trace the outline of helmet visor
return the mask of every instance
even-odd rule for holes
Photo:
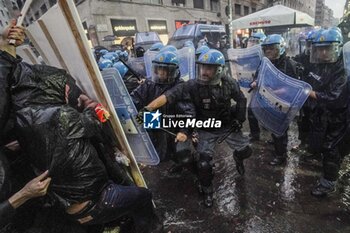
[[[275,60],[279,58],[280,56],[280,45],[278,44],[272,44],[270,45],[263,45],[262,48],[263,51],[265,56],[270,60]]]
[[[215,85],[219,84],[223,71],[223,67],[219,65],[207,64],[197,63],[196,65],[197,77],[196,79],[199,84],[206,85]]]
[[[177,65],[160,63],[154,63],[156,62],[152,63],[152,81],[159,84],[170,84],[174,83],[179,74],[179,70]]]
[[[339,44],[337,43],[333,43],[331,44],[314,44],[311,46],[310,61],[312,63],[332,63],[336,62],[339,56],[340,52]]]

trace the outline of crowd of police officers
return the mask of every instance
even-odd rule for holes
[[[129,56],[122,51],[112,54],[107,51],[99,51],[98,58],[100,69],[115,67],[125,82],[139,114],[137,119],[142,125],[144,112],[151,112],[159,109],[161,113],[167,115],[182,114],[201,120],[214,118],[222,122],[221,128],[179,129],[171,129],[171,133],[152,129],[150,136],[162,161],[173,160],[175,165],[168,171],[172,173],[187,169],[191,170],[197,177],[196,183],[198,190],[202,195],[205,207],[210,207],[214,204],[213,189],[215,147],[219,141],[225,141],[231,149],[238,173],[243,176],[245,172],[244,161],[254,153],[250,144],[260,140],[260,126],[237,81],[230,77],[225,61],[227,49],[221,51],[209,48],[205,43],[196,48],[196,78],[185,82],[180,77],[179,60],[176,47],[170,45],[164,46],[160,43],[156,43],[149,50],[158,52],[152,63],[152,79],[141,80],[130,78],[135,75],[125,64]],[[276,68],[290,77],[304,81],[312,85],[312,90],[297,119],[300,143],[299,148],[321,158],[323,162],[323,175],[311,192],[312,196],[323,197],[335,191],[335,187],[341,163],[347,152],[346,141],[349,125],[349,84],[345,72],[342,47],[343,43],[342,34],[338,28],[320,29],[310,30],[306,38],[307,44],[302,54],[292,58],[287,56],[285,40],[281,35],[275,34],[265,36],[263,33],[253,33],[248,42],[248,47],[260,44],[264,54]],[[7,186],[0,184],[1,190],[0,223],[4,225],[15,222],[13,219],[3,217],[10,213],[30,199],[45,195],[54,181],[49,179],[46,171],[42,175],[26,184],[20,192],[6,190]],[[286,163],[287,156],[288,130],[281,136],[272,134],[272,141],[274,148],[273,158],[269,165],[280,166]],[[13,27],[3,40],[11,38],[19,40],[23,33],[23,29]],[[250,138],[242,133],[242,125],[246,120],[247,114],[250,128]],[[256,91],[259,81],[258,76],[259,68],[251,85],[252,90]],[[136,57],[142,57],[145,51],[138,48]],[[195,49],[193,42],[189,41],[183,45]],[[2,50],[1,56],[9,56],[9,51]],[[6,78],[10,78],[14,74],[9,71]],[[7,111],[12,106],[7,106],[0,111]],[[118,193],[116,188],[110,199]],[[0,84],[6,94],[7,89]],[[111,54],[110,60],[105,58]],[[87,208],[94,204],[88,203]],[[123,57],[123,62],[117,61]],[[83,219],[88,222],[92,219]],[[114,204],[119,205],[117,200]]]

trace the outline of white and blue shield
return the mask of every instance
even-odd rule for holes
[[[228,56],[230,64],[231,77],[237,80],[240,86],[243,93],[244,93],[248,100],[248,104],[251,96],[248,91],[252,82],[256,72],[261,62],[263,55],[260,45],[256,45],[250,48],[238,49],[228,49]]]
[[[258,84],[256,89],[253,93],[251,104],[252,110],[255,116],[262,125],[267,129],[278,136],[281,136],[287,129],[290,123],[294,118],[307,99],[312,88],[308,83],[290,77],[277,69],[268,59],[264,57],[259,70],[258,79]]]

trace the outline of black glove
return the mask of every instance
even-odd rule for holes
[[[144,112],[150,112],[151,110],[146,106],[147,107],[143,107],[142,110],[141,108],[135,118],[137,123],[141,125],[144,123]]]

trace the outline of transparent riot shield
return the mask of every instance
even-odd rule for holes
[[[134,105],[130,96],[119,73],[116,69],[112,68],[110,69],[106,69],[101,72],[108,91],[113,103],[115,109],[123,127],[124,132],[127,138],[129,144],[133,152],[138,163],[142,163],[148,165],[157,165],[160,161],[157,153],[146,130],[139,124],[135,120],[135,116],[139,113]]]
[[[144,59],[143,57],[140,57],[136,58],[129,58],[127,64],[128,62],[129,67],[138,74],[142,75],[142,76],[146,77],[146,72]]]
[[[147,50],[149,51],[145,52],[144,57],[143,56],[144,60],[146,74],[146,78],[151,79],[152,73],[152,62],[158,53],[158,51],[151,51]]]
[[[190,47],[184,47],[184,48],[177,50],[177,54],[179,61],[179,65],[181,77],[183,80],[187,81],[190,79],[194,79],[195,77],[195,49]]]
[[[350,78],[350,41],[346,43],[345,43],[343,47],[343,56],[345,72],[346,72],[348,79]]]

